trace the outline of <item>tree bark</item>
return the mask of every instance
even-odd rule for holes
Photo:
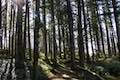
[[[72,11],[71,4],[70,0],[66,0],[67,4],[67,9],[68,19],[69,33],[70,37],[69,38],[70,42],[69,45],[70,43],[69,51],[70,49],[71,59],[71,69],[75,68],[74,67],[73,64],[74,66],[75,53],[74,40],[73,26],[73,20]]]

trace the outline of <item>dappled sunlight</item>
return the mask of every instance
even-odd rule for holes
[[[66,79],[70,78],[70,76],[66,74],[62,74],[62,77]]]
[[[60,77],[56,77],[55,76],[48,78],[51,80],[64,80],[64,79]]]
[[[44,53],[40,53],[41,59],[39,59],[39,61],[38,65],[41,66],[44,72],[48,77],[50,80],[67,80],[65,79],[72,80],[79,80],[77,76],[76,77],[75,72],[69,69],[63,68],[61,68],[63,67],[59,68],[60,66],[55,69],[53,68],[55,67],[53,67],[49,64],[46,63],[46,61],[44,61],[43,57],[44,59]]]

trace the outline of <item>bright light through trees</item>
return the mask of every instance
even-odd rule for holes
[[[24,6],[26,0],[12,0],[16,5],[21,7]]]

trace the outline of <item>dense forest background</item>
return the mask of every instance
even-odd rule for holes
[[[120,80],[120,0],[0,0],[0,80]]]

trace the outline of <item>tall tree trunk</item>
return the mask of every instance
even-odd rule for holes
[[[28,13],[27,17],[28,25],[27,23],[28,27],[27,25],[28,35],[28,41],[29,53],[29,59],[32,60],[31,47],[31,43],[30,30],[31,30],[30,27],[30,12],[29,14],[30,10],[29,12],[29,7],[28,5],[27,13]]]
[[[101,40],[102,44],[102,51],[104,55],[105,56],[106,56],[105,53],[104,43],[103,32],[102,28],[101,19],[99,15],[98,9],[100,9],[98,7],[97,0],[95,1],[96,7],[97,13],[96,11],[97,14],[98,24],[100,28],[101,39],[102,41]]]
[[[89,62],[90,60],[89,55],[88,42],[88,36],[87,27],[86,18],[85,7],[84,3],[85,4],[83,0],[81,0],[83,13],[84,22],[84,26],[85,36],[85,44],[87,57],[87,61]]]
[[[33,64],[34,70],[33,75],[33,79],[36,80],[36,68],[38,64],[39,50],[39,35],[40,21],[40,17],[39,10],[40,4],[40,0],[36,0],[35,3],[36,4],[35,8],[36,6],[35,11],[36,12],[35,21],[34,34],[34,60]]]
[[[66,59],[66,55],[65,48],[65,31],[63,25],[62,28],[62,35],[63,47],[64,59]]]
[[[23,14],[22,10],[22,6],[18,6],[17,15],[16,29],[16,34],[17,32],[16,37],[16,50],[15,63],[16,71],[18,80],[20,78],[22,78],[24,80],[25,74],[24,70],[25,72],[24,58],[23,48],[22,35],[22,14]],[[20,70],[20,71],[19,72],[19,70]]]
[[[118,17],[116,4],[116,0],[112,0],[112,2],[114,13],[115,22],[116,26],[116,30],[118,39],[118,44],[117,42],[118,46],[119,56],[119,62],[120,60],[120,29],[119,24],[118,20],[119,22]]]
[[[83,32],[82,29],[83,31],[82,27],[81,14],[82,16],[81,9],[81,2],[82,1],[78,0],[78,42],[79,56],[79,61],[81,66],[84,67],[84,61],[85,57],[84,48],[83,36]]]
[[[60,0],[56,0],[57,8],[57,13],[56,18],[57,16],[58,29],[58,35],[59,39],[58,37],[59,45],[59,57],[62,58],[61,51],[62,53],[61,49],[62,51],[61,46],[61,38],[62,40],[61,35],[61,27],[62,23],[61,19],[62,17],[60,9],[61,4],[60,6]]]
[[[87,5],[87,14],[88,18],[87,19],[89,27],[90,40],[91,44],[92,52],[92,59],[94,62],[95,58],[94,60],[95,56],[94,48],[93,39],[93,35],[91,23],[89,16],[89,9]]]
[[[46,0],[42,0],[43,8],[43,14],[42,19],[43,17],[43,21],[44,27],[43,25],[44,30],[43,34],[44,46],[45,58],[47,60],[48,60],[47,51],[47,37],[46,24],[46,2],[45,4]]]
[[[11,58],[10,68],[9,72],[10,76],[9,74],[9,80],[13,79],[12,78],[12,73],[13,67],[12,63],[13,65],[14,52],[14,36],[15,38],[14,33],[14,28],[15,28],[14,24],[15,20],[14,22],[15,18],[15,10],[13,10],[13,14],[11,15],[14,15],[12,19],[12,35],[11,39],[12,37],[11,42],[11,47],[10,45],[11,49],[11,52],[10,57],[11,55],[10,59]],[[10,7],[13,8],[13,5]]]
[[[62,58],[61,51],[61,29],[60,20],[58,18],[58,30],[59,42],[59,57]]]
[[[68,20],[69,31],[70,39],[70,44],[69,42],[70,46],[69,49],[70,47],[69,51],[70,49],[71,59],[71,69],[75,68],[74,67],[74,63],[75,53],[74,40],[73,26],[73,20],[72,11],[71,4],[70,0],[66,0],[67,4],[67,8]]]
[[[100,56],[101,48],[100,47],[99,34],[98,24],[97,17],[97,11],[96,13],[97,9],[95,8],[96,6],[95,1],[97,0],[92,0],[94,1],[90,1],[90,6],[91,4],[90,8],[92,15],[91,16],[91,20],[93,32],[95,34],[95,38],[96,46],[97,50],[96,51],[98,56]]]
[[[2,0],[0,0],[0,32],[1,30],[0,35],[0,48],[2,48]]]
[[[109,37],[110,39],[109,33],[107,21],[107,18],[105,14],[105,8],[103,6],[104,18],[105,24],[107,37],[107,44],[108,52],[109,56],[113,55],[111,53],[110,41]]]
[[[26,35],[27,25],[27,21],[28,9],[28,0],[26,0],[26,8],[25,12],[24,25],[24,35],[23,42],[23,46],[24,58],[26,57],[26,37],[27,33]]]
[[[49,48],[49,52],[51,55],[51,59],[53,59],[52,56],[52,44],[50,32],[48,32],[48,40]]]
[[[54,12],[54,0],[51,0],[51,18],[53,30],[53,54],[54,58],[53,61],[54,65],[57,63],[56,58],[57,49],[56,40],[56,36],[55,29],[56,31],[55,25]]]
[[[13,14],[12,5],[11,6],[11,10],[10,21],[9,34],[9,57],[11,53],[11,36],[10,38],[11,34],[12,22],[13,18]]]
[[[4,19],[3,23],[4,29],[4,49],[8,48],[7,47],[7,13],[8,9],[6,8],[8,8],[7,4],[8,6],[8,2],[9,1],[5,0],[5,15],[3,19]]]
[[[12,37],[11,44],[11,57],[13,58],[15,56],[14,52],[15,54],[14,47],[15,43],[14,45],[15,39],[15,14],[16,16],[15,11],[14,9],[13,13],[14,17],[13,15],[13,22],[12,20],[13,27],[12,25],[13,29]]]

